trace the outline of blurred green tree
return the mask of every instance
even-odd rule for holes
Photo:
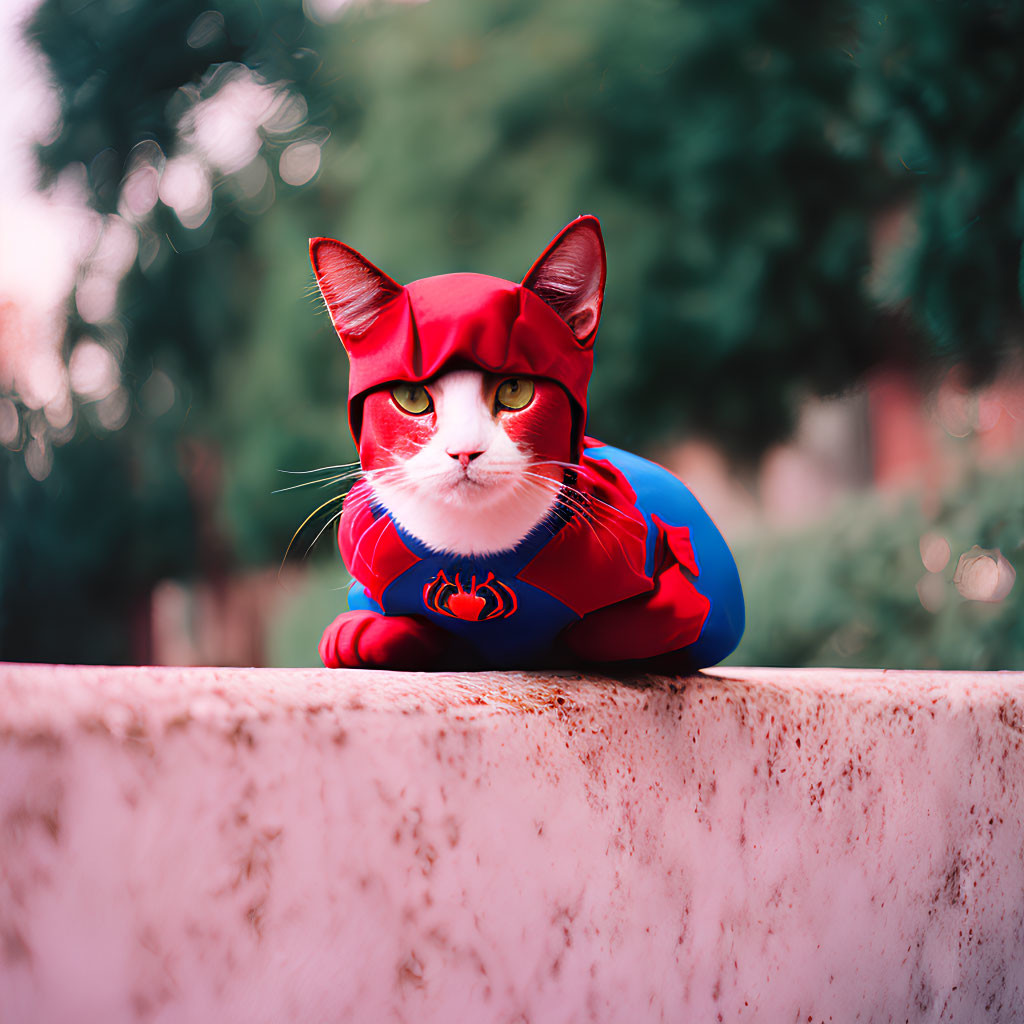
[[[944,366],[959,360],[979,378],[991,373],[1021,341],[1024,286],[1024,65],[1020,58],[1024,41],[1024,6],[992,0],[962,3],[945,0],[926,5],[900,0],[888,4],[865,3],[860,11],[856,74],[851,99],[852,114],[874,150],[878,198],[902,215],[900,238],[873,275],[873,297],[904,312],[917,337],[917,356]]]
[[[627,7],[609,0],[588,3],[585,18],[572,0],[494,3],[438,2],[392,9],[329,38],[329,60],[364,105],[363,127],[356,148],[343,139],[328,143],[323,180],[352,191],[345,236],[400,280],[460,268],[520,278],[548,238],[580,211],[601,215],[610,254],[609,286],[593,389],[591,428],[628,445],[697,429],[749,454],[787,432],[795,393],[846,386],[874,356],[862,283],[867,267],[871,176],[866,172],[868,143],[849,118],[855,67],[843,43],[852,28],[848,5],[800,5],[799,10],[760,0],[728,4],[647,0]]]
[[[583,210],[601,215],[609,246],[610,278],[591,406],[593,432],[632,447],[687,430],[703,433],[748,456],[786,434],[797,396],[848,387],[866,367],[893,355],[893,330],[879,330],[879,303],[900,319],[901,354],[927,367],[934,358],[963,360],[981,374],[994,366],[1019,327],[1024,198],[1024,99],[1018,55],[1024,12],[996,0],[778,5],[770,0],[642,0],[626,7],[611,0],[505,0],[353,5],[333,24],[310,20],[300,0],[43,1],[30,28],[62,94],[62,128],[40,157],[48,178],[80,165],[95,209],[125,218],[138,234],[138,258],[122,284],[116,318],[97,324],[71,315],[67,348],[88,333],[118,353],[131,416],[112,436],[89,404],[79,409],[77,440],[58,451],[48,480],[30,480],[19,457],[10,455],[2,478],[4,518],[0,531],[0,653],[50,658],[53,649],[15,639],[32,614],[45,619],[45,590],[25,580],[84,579],[99,571],[111,593],[143,593],[161,573],[220,572],[233,560],[261,563],[278,556],[309,502],[298,493],[271,500],[274,471],[348,462],[354,456],[344,428],[344,357],[309,298],[304,239],[320,233],[343,237],[400,280],[459,269],[519,278],[554,231]],[[233,163],[195,123],[203,104],[240,86],[272,92],[255,126],[256,147]],[[84,659],[124,660],[126,646],[110,646],[124,609],[96,601],[68,630],[67,649]],[[876,218],[896,212],[904,233],[869,276]],[[290,146],[306,142],[323,150],[319,173],[309,180],[283,171]],[[169,172],[199,165],[200,197],[175,201]],[[151,209],[133,207],[131,184],[152,169],[162,197]],[[76,530],[74,551],[44,544],[47,515]],[[101,486],[114,530],[73,510],[87,508]],[[174,386],[171,405],[151,399],[167,379]],[[211,479],[186,467],[211,461],[222,469]],[[124,558],[126,536],[151,553]]]

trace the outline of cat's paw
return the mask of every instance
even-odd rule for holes
[[[444,645],[443,634],[432,624],[424,620],[406,616],[385,616],[372,611],[358,610],[340,614],[325,630],[319,645],[319,654],[326,668],[354,667],[410,669],[424,669],[430,667],[442,652]]]

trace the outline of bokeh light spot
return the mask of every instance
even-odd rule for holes
[[[119,382],[119,369],[113,355],[103,346],[91,339],[87,338],[79,342],[72,353],[69,365],[69,371],[71,386],[76,393],[88,400],[96,400],[103,399],[115,389]]]
[[[20,435],[20,417],[16,406],[9,398],[0,398],[0,443],[9,447],[17,445]]]
[[[70,425],[73,415],[74,409],[70,394],[65,386],[56,398],[47,403],[44,409],[44,414],[49,425],[56,431],[60,432]]]
[[[998,549],[986,550],[976,545],[960,556],[953,580],[958,592],[967,600],[991,603],[1002,601],[1010,592],[1015,582],[1015,571],[1013,567]]]
[[[937,392],[935,403],[935,409],[938,420],[947,433],[954,437],[967,437],[977,425],[977,413],[976,402],[971,394],[962,384],[963,372],[961,367],[955,366],[949,372]]]
[[[119,387],[96,405],[96,413],[100,423],[105,429],[113,432],[123,427],[129,418],[130,408],[128,393],[123,387]]]
[[[922,576],[916,585],[916,589],[921,605],[929,612],[935,614],[943,608],[949,595],[945,580],[938,574],[929,572]]]
[[[948,564],[951,554],[950,546],[945,537],[935,532],[929,531],[921,536],[919,544],[920,553],[923,565],[931,573],[940,573]]]
[[[82,319],[89,323],[99,323],[112,317],[116,309],[117,282],[101,275],[89,275],[77,286],[75,296],[77,309]]]
[[[295,142],[287,147],[282,154],[280,160],[280,174],[283,181],[290,185],[297,186],[304,185],[312,179],[319,169],[321,160],[321,147],[315,142],[309,141]]]
[[[172,208],[185,228],[199,228],[205,221],[212,210],[212,193],[206,170],[196,156],[184,155],[169,160],[161,177],[159,191],[160,200]]]
[[[223,15],[220,11],[208,10],[198,16],[193,22],[186,34],[186,41],[189,48],[200,49],[216,41],[223,33],[225,29],[225,20]]]
[[[153,165],[144,165],[129,173],[123,184],[118,209],[127,217],[134,220],[139,220],[146,216],[156,204],[159,193],[159,173]]]
[[[1003,411],[1003,405],[999,395],[987,391],[982,393],[978,396],[977,411],[977,431],[986,432],[994,429],[998,423]]]
[[[24,456],[27,469],[31,476],[38,481],[44,480],[49,474],[52,468],[52,450],[43,437],[32,437],[26,446]]]
[[[172,408],[176,397],[175,387],[170,377],[161,370],[155,370],[143,386],[140,393],[141,400],[145,413],[154,418],[161,416]]]
[[[263,121],[263,127],[269,134],[282,135],[295,131],[306,121],[308,114],[308,108],[305,98],[299,94],[282,91],[269,116]]]
[[[182,120],[183,135],[222,173],[229,174],[242,169],[258,155],[263,143],[260,127],[276,110],[280,92],[279,87],[267,85],[257,74],[243,66],[225,68],[221,73],[224,82],[214,95],[200,101]]]

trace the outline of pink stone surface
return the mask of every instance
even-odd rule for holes
[[[472,1022],[697,1021],[1015,1021],[1024,1014],[1024,675],[727,669],[686,680],[623,681],[566,674],[415,674],[301,670],[123,669],[0,665],[0,1020],[3,1024],[342,1021]]]

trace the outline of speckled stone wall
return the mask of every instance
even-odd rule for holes
[[[0,1022],[24,1022],[418,1022],[1024,1021],[1024,675],[727,670],[685,680],[620,681],[571,675],[433,675],[296,670],[130,669],[0,666]]]

